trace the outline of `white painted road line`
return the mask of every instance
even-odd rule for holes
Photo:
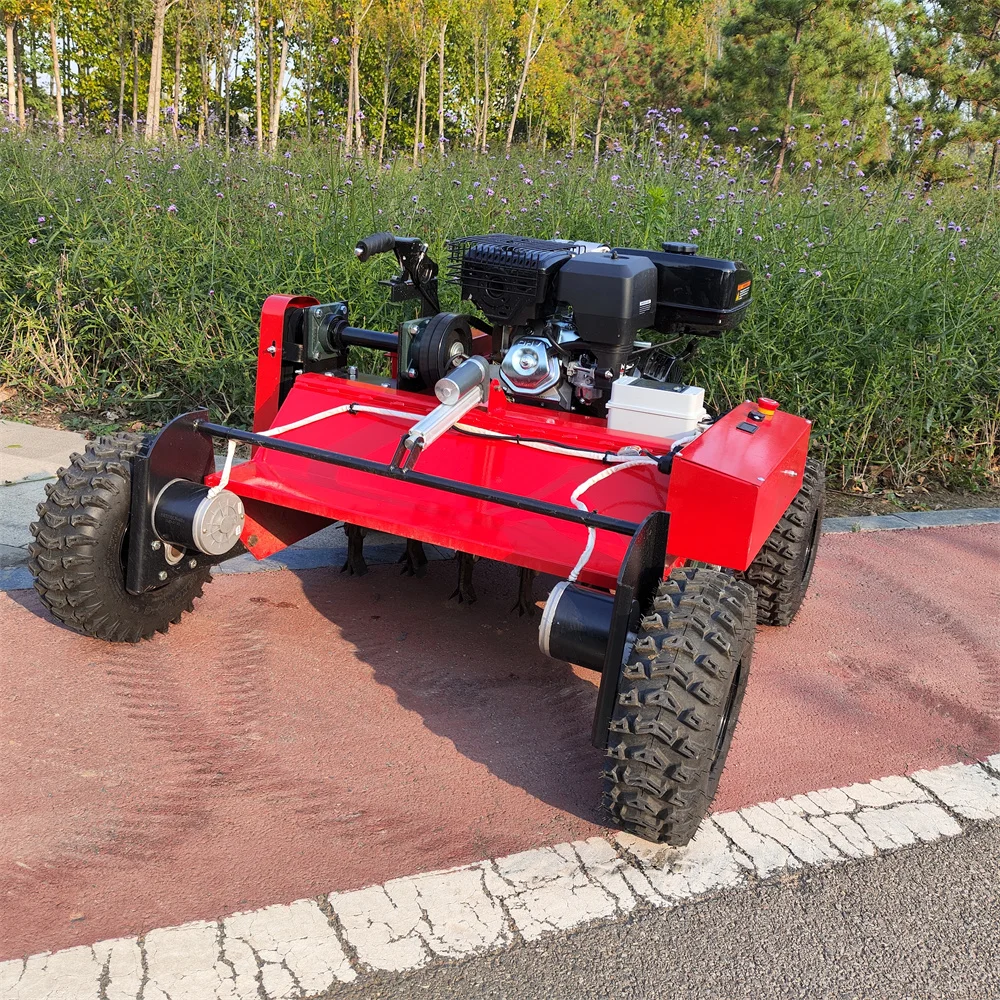
[[[711,816],[685,849],[662,848],[626,834],[544,847],[456,869],[395,879],[383,885],[236,914],[216,922],[200,921],[151,931],[139,938],[118,939],[0,963],[0,999],[17,1000],[301,1000],[378,970],[405,972],[442,959],[461,959],[627,912],[642,902],[663,908],[783,871],[847,861],[963,833],[962,821],[1000,820],[1000,753],[981,764],[956,764],[837,789],[826,789]]]

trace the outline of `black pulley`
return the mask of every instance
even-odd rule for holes
[[[432,386],[472,353],[472,335],[468,317],[460,314],[436,313],[417,334],[412,343],[409,362],[423,385],[428,387]]]

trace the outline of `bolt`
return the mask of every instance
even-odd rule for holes
[[[193,570],[193,569],[197,568],[198,563],[196,558],[190,558],[188,561],[188,567]]]
[[[151,543],[151,547],[153,551],[158,551],[162,548],[160,540],[153,540]]]
[[[158,574],[158,578],[161,582],[165,582],[168,578],[168,574],[166,570],[161,570]]]

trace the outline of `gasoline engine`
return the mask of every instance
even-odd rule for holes
[[[643,389],[669,384],[674,392],[686,388],[669,382],[676,354],[636,337],[645,329],[666,335],[716,335],[737,325],[750,302],[751,276],[743,264],[697,255],[694,245],[665,243],[662,251],[614,248],[591,243],[533,239],[497,234],[451,240],[449,279],[460,286],[463,299],[471,300],[493,325],[495,355],[500,361],[500,380],[516,401],[608,416],[614,429],[616,405],[635,407]]]
[[[742,263],[699,255],[694,244],[664,243],[660,251],[608,246],[584,241],[544,240],[497,233],[449,240],[447,278],[486,318],[441,311],[438,296],[438,268],[421,240],[385,232],[360,240],[355,251],[360,261],[393,252],[402,270],[387,282],[391,301],[420,300],[420,318],[403,321],[395,333],[349,326],[346,302],[307,307],[300,330],[285,332],[281,395],[301,371],[349,372],[347,349],[359,347],[385,351],[392,356],[392,375],[399,390],[429,391],[470,357],[485,358],[491,366],[485,380],[498,382],[511,401],[607,418],[609,430],[668,439],[695,429],[705,421],[704,390],[680,383],[676,363],[691,354],[696,336],[716,336],[738,325],[751,301],[751,275]],[[637,339],[645,330],[660,335],[656,341]]]

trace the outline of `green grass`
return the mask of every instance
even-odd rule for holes
[[[358,266],[351,251],[357,237],[388,227],[425,238],[438,254],[449,236],[500,230],[656,247],[661,239],[692,239],[706,253],[743,259],[757,276],[751,313],[738,332],[703,343],[691,374],[720,409],[763,393],[815,421],[815,447],[841,482],[902,484],[926,479],[974,489],[1000,476],[1000,232],[996,191],[938,187],[927,193],[907,178],[864,178],[814,170],[786,179],[781,196],[770,195],[751,157],[697,158],[697,149],[619,154],[595,171],[588,158],[454,155],[414,171],[401,162],[385,168],[315,147],[265,161],[250,152],[124,146],[80,135],[60,146],[45,135],[21,138],[0,134],[0,377],[24,397],[157,420],[196,404],[208,404],[221,418],[246,421],[251,407],[257,320],[262,299],[274,292],[314,294],[322,300],[348,299],[355,324],[392,329],[398,316],[377,280],[389,276],[390,262]],[[458,308],[456,288],[444,286],[445,307]]]

